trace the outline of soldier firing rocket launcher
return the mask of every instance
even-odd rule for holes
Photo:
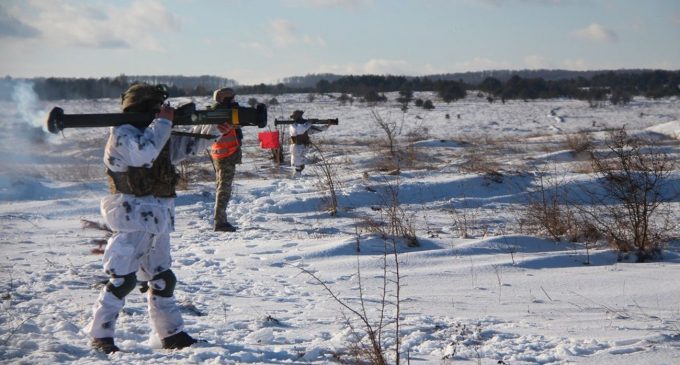
[[[188,103],[177,108],[174,113],[173,125],[190,125],[221,124],[227,122],[240,126],[257,126],[263,129],[267,124],[267,109],[265,104],[259,104],[254,108],[240,106],[228,109],[197,110],[194,103]],[[65,114],[62,108],[54,107],[49,114],[46,122],[48,131],[55,134],[67,128],[108,127],[129,124],[142,128],[148,126],[155,117],[155,113],[129,113],[77,114]]]

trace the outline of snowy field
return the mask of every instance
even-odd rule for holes
[[[101,159],[107,128],[64,130],[63,136],[44,134],[40,128],[47,111],[57,104],[68,113],[118,112],[118,100],[34,102],[22,96],[17,103],[0,102],[0,364],[234,364],[319,364],[352,362],[356,338],[364,335],[365,325],[342,304],[361,312],[376,329],[383,313],[382,344],[391,363],[395,362],[395,343],[399,343],[401,364],[680,364],[680,246],[669,244],[661,260],[645,263],[617,260],[617,252],[602,246],[586,248],[583,242],[555,242],[527,232],[520,218],[537,184],[537,171],[549,171],[553,178],[594,185],[596,176],[586,173],[589,160],[569,150],[567,135],[603,140],[606,130],[624,127],[630,133],[650,137],[675,157],[680,151],[680,99],[635,99],[627,106],[590,108],[586,102],[573,100],[513,101],[492,104],[473,95],[464,100],[445,105],[426,92],[415,96],[434,100],[436,109],[428,111],[412,106],[405,114],[389,93],[390,102],[371,107],[359,102],[342,106],[333,96],[276,95],[279,105],[269,107],[269,125],[301,108],[308,118],[340,118],[340,125],[311,137],[321,150],[309,157],[330,160],[338,196],[338,214],[332,217],[325,209],[327,195],[315,174],[320,163],[310,165],[302,178],[292,180],[290,167],[274,165],[269,151],[258,148],[257,127],[244,128],[244,163],[239,166],[228,216],[240,229],[234,233],[212,232],[214,188],[209,161],[202,155],[187,166],[192,182],[177,196],[177,228],[173,235],[173,269],[179,280],[176,293],[190,335],[208,341],[180,351],[163,351],[147,323],[145,296],[133,290],[118,323],[116,343],[123,351],[108,356],[92,351],[83,330],[105,275],[91,240],[103,237],[103,232],[81,228],[81,219],[100,221],[99,200],[109,192]],[[395,204],[414,229],[420,245],[412,247],[398,240],[396,256],[372,229]],[[385,162],[385,134],[373,114],[399,127],[396,145],[405,154],[398,175]],[[251,96],[267,103],[272,95],[238,96],[243,105]],[[668,189],[680,191],[675,174]],[[175,106],[191,99],[170,99]],[[201,108],[210,100],[194,99]],[[399,203],[385,204],[396,194]]]

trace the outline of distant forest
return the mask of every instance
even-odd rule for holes
[[[648,70],[582,71],[548,70],[520,71],[495,71],[434,75],[419,77],[373,75],[347,76],[328,74],[309,75],[287,78],[276,84],[238,85],[235,80],[214,76],[130,76],[122,75],[111,78],[50,78],[16,79],[9,77],[0,80],[0,99],[11,100],[14,87],[18,83],[27,81],[33,83],[33,89],[41,100],[112,98],[117,98],[134,82],[162,83],[168,85],[171,96],[209,96],[215,89],[228,86],[234,87],[239,94],[266,94],[277,95],[287,93],[339,93],[346,98],[350,97],[369,102],[380,102],[386,100],[384,92],[399,92],[401,101],[410,101],[414,91],[434,91],[444,102],[451,102],[464,97],[469,92],[482,93],[490,102],[517,99],[525,100],[559,98],[576,98],[596,103],[608,100],[615,104],[628,102],[634,96],[657,98],[680,95],[680,71]]]
[[[120,98],[121,94],[135,82],[144,82],[152,84],[164,84],[168,86],[170,95],[175,96],[196,96],[211,95],[213,90],[224,87],[237,85],[235,80],[214,76],[133,76],[122,75],[111,78],[46,78],[14,79],[8,76],[0,80],[0,100],[11,100],[15,84],[23,82],[29,82],[33,84],[33,89],[40,100],[79,99]]]
[[[289,92],[330,93],[342,93],[341,98],[356,97],[361,101],[374,102],[386,101],[385,92],[399,92],[398,102],[410,102],[415,91],[434,91],[444,102],[451,102],[465,97],[468,92],[482,92],[490,102],[514,99],[528,100],[535,99],[568,98],[587,100],[593,105],[608,100],[615,104],[628,102],[634,96],[644,96],[652,98],[658,98],[670,96],[680,96],[680,71],[646,70],[590,71],[580,72],[559,70],[545,70],[541,71],[497,71],[436,75],[420,77],[365,75],[358,76],[312,75],[287,79],[276,85],[256,85],[238,87],[241,94],[277,94]],[[313,85],[308,84],[310,80],[314,81]]]

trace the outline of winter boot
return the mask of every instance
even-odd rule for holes
[[[95,338],[91,343],[91,347],[96,350],[104,353],[109,354],[120,350],[114,343],[113,338],[109,337],[104,338]]]
[[[163,349],[181,349],[192,345],[198,342],[197,340],[193,338],[185,332],[182,331],[177,334],[161,339]]]
[[[235,232],[236,230],[236,228],[228,222],[223,222],[225,223],[221,223],[215,224],[214,231],[221,232]]]

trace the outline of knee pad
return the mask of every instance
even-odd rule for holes
[[[123,299],[127,295],[135,288],[137,281],[135,273],[134,272],[124,276],[118,276],[114,275],[108,282],[106,285],[106,290],[110,292],[119,299]]]
[[[172,270],[168,269],[168,270],[162,272],[153,277],[153,279],[149,282],[150,284],[151,294],[154,295],[164,297],[172,297],[173,295],[177,280]]]

